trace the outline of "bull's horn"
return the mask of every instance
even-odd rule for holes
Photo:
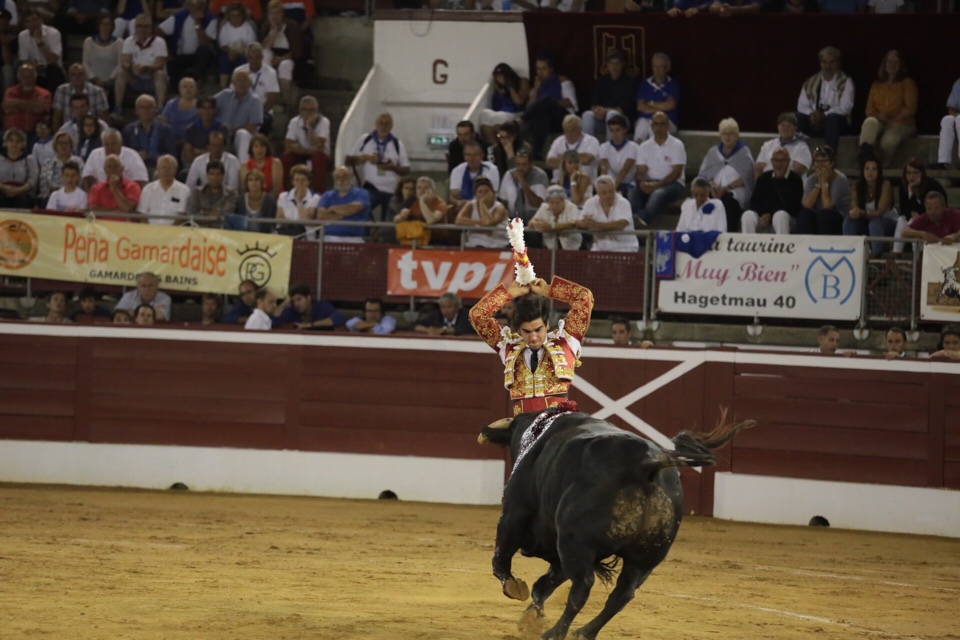
[[[505,418],[494,422],[489,425],[486,428],[490,429],[501,430],[509,428],[509,427],[512,422],[513,418]],[[478,437],[478,444],[485,444],[489,440],[482,432]]]
[[[509,428],[509,427],[513,420],[513,418],[504,418],[494,422],[487,426],[490,429],[495,429],[500,430]]]

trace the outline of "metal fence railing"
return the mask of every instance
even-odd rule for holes
[[[370,297],[380,297],[392,302],[408,302],[412,311],[415,307],[415,297],[386,296],[386,274],[389,249],[400,246],[371,242],[352,244],[324,243],[325,227],[332,224],[368,228],[392,228],[392,223],[334,221],[300,221],[250,218],[245,221],[252,229],[263,230],[296,226],[306,227],[295,239],[291,283],[310,283],[320,297],[340,303],[360,302]],[[646,230],[621,232],[578,230],[583,235],[637,235],[642,249],[635,253],[617,253],[540,249],[530,248],[530,254],[540,276],[548,278],[558,274],[584,284],[594,290],[598,311],[638,316],[640,330],[655,330],[662,314],[657,305],[658,285],[655,260],[655,232]],[[894,243],[892,238],[862,237],[865,248],[862,269],[864,284],[860,301],[860,323],[896,322],[915,330],[919,320],[920,269],[923,241],[897,238],[913,250],[899,254],[888,253],[880,257],[870,257],[870,242]],[[78,289],[81,284],[4,275],[0,280],[0,291],[32,297],[35,290]],[[220,219],[209,217],[178,216],[164,219],[179,225],[194,226],[220,224]],[[430,229],[459,232],[474,231],[478,228],[438,223]],[[108,219],[145,219],[141,214],[111,214]],[[429,248],[465,250],[466,234],[461,233],[459,245]],[[768,325],[789,325],[790,321],[764,318]],[[102,289],[123,291],[119,286]],[[679,322],[691,321],[679,316]],[[754,318],[743,318],[748,324]]]

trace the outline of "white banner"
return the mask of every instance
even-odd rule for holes
[[[860,317],[863,282],[864,245],[860,237],[721,234],[710,249],[697,259],[679,249],[689,241],[690,234],[674,233],[674,279],[659,279],[658,309],[663,312],[770,318],[798,318],[828,321],[855,320]],[[661,250],[667,237],[658,234],[658,270],[668,258]]]
[[[953,245],[927,244],[923,249],[921,286],[920,293],[920,314],[922,319],[952,322],[960,322],[960,285],[957,278],[960,273],[960,248]]]

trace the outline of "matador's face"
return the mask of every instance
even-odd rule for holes
[[[522,323],[519,327],[519,333],[526,346],[534,350],[539,349],[546,340],[547,326],[543,320],[539,318],[533,321]]]

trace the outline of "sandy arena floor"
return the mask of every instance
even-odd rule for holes
[[[504,598],[489,568],[498,509],[410,503],[0,485],[0,638],[215,639],[511,640],[520,637],[516,623],[526,605]],[[960,540],[737,524],[702,518],[685,519],[671,554],[638,592],[635,600],[600,634],[600,639],[700,639],[960,639]],[[598,583],[574,630],[597,614],[609,589]],[[514,572],[531,584],[547,565],[519,557]],[[567,589],[563,588],[546,604],[551,624],[560,613]]]

